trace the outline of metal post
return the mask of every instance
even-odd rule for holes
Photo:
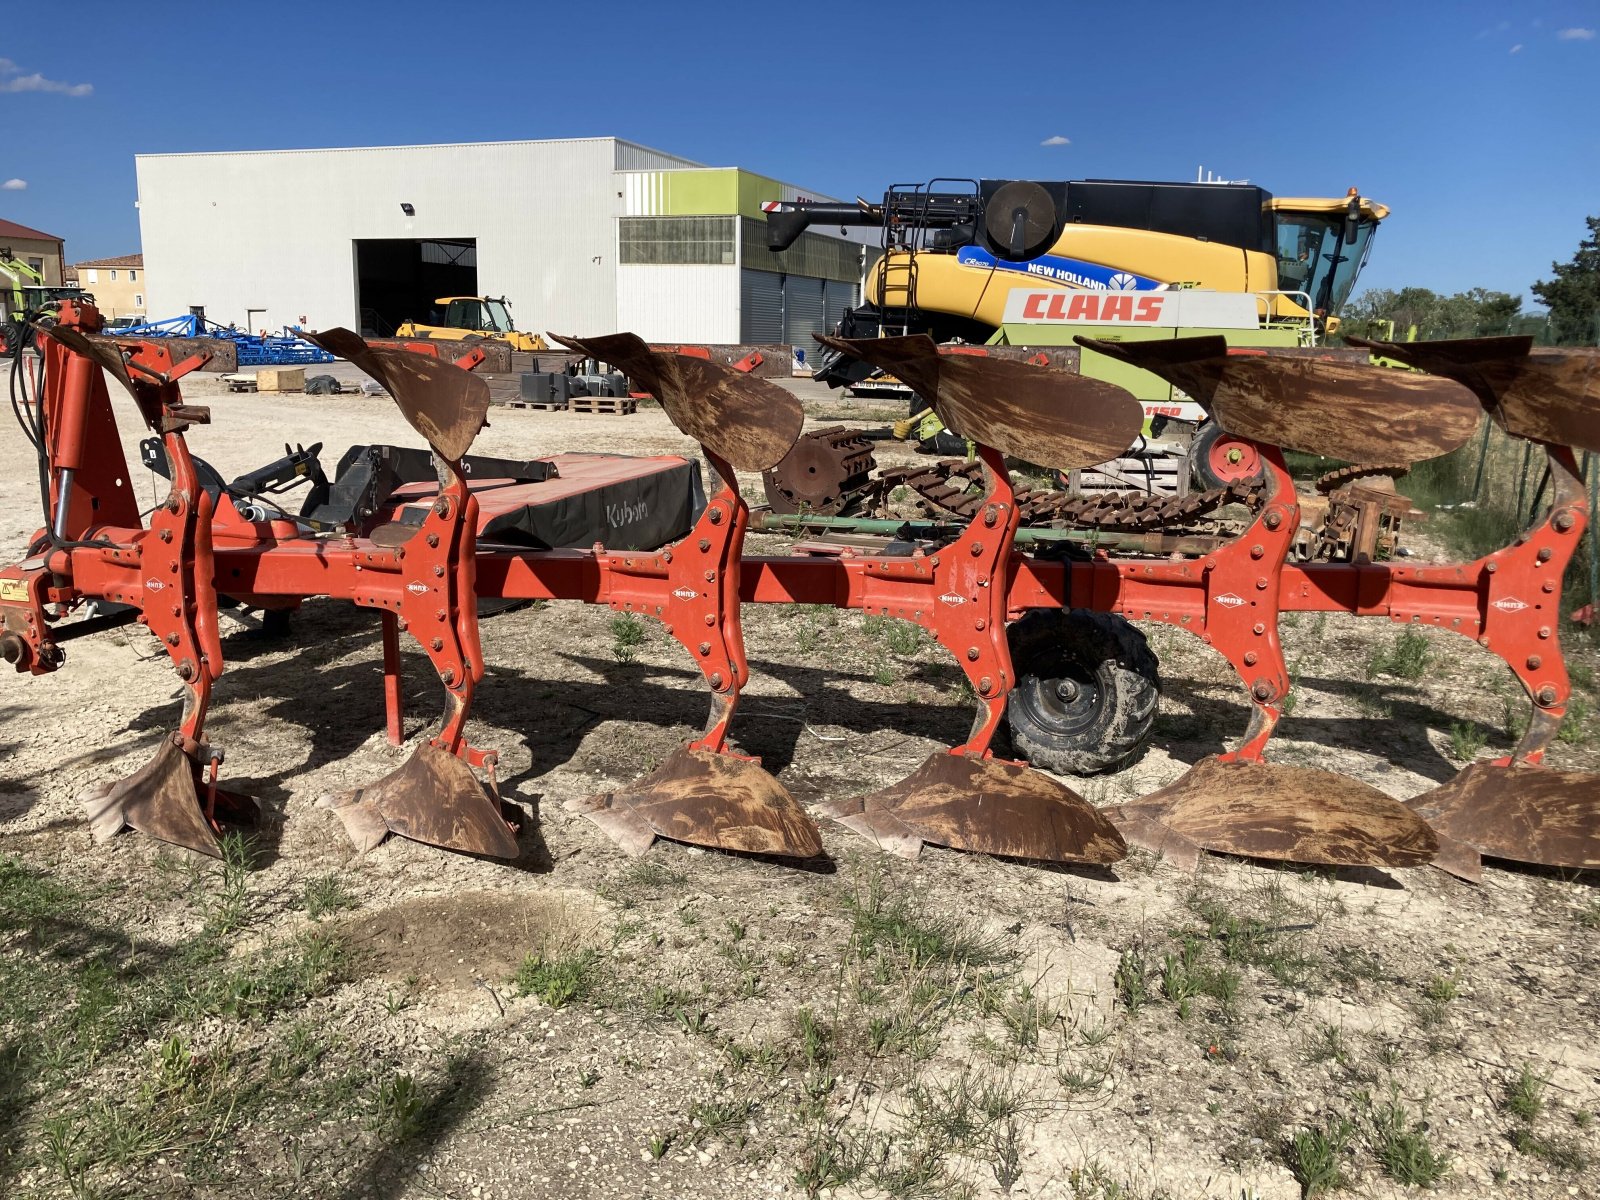
[[[1532,443],[1524,441],[1524,451],[1519,480],[1519,486],[1516,513],[1517,520],[1520,522],[1526,509],[1526,486],[1532,450]]]
[[[397,747],[404,741],[403,723],[404,709],[400,656],[398,615],[389,610],[381,610],[382,647],[388,742]]]
[[[1593,455],[1585,453],[1584,471],[1588,484],[1588,542],[1589,590],[1588,603],[1592,605],[1600,598],[1600,527],[1596,517],[1597,503],[1600,499],[1600,470],[1591,470]]]
[[[1493,424],[1491,420],[1484,419],[1483,435],[1480,441],[1480,453],[1471,498],[1476,503],[1480,498],[1490,435]]]

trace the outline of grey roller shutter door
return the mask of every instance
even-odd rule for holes
[[[741,341],[747,344],[764,344],[783,343],[784,337],[782,275],[743,268],[741,275]]]
[[[825,311],[824,316],[825,332],[835,332],[846,311],[856,306],[857,284],[830,280],[825,284]]]
[[[790,275],[785,279],[785,341],[792,345],[808,348],[814,345],[812,334],[824,332],[824,280]]]

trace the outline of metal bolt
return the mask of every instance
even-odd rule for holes
[[[1263,680],[1257,680],[1252,687],[1252,694],[1254,698],[1260,701],[1265,701],[1271,698],[1273,694],[1273,689],[1267,681]]]
[[[717,525],[721,523],[723,519],[723,514],[720,508],[714,507],[709,510],[708,516],[710,521],[713,525]]]
[[[716,570],[709,570],[704,573],[704,577],[707,582],[714,582],[716,578]]]
[[[1264,553],[1264,547],[1258,544],[1251,547],[1250,554],[1252,558],[1259,559],[1263,557]]]
[[[1537,703],[1547,707],[1556,703],[1557,699],[1557,693],[1555,688],[1551,685],[1546,685],[1538,691],[1535,697]]]
[[[996,525],[998,520],[998,512],[994,506],[990,505],[985,510],[983,519],[986,526],[992,527]]]
[[[974,542],[971,548],[971,553],[974,557],[982,555],[984,551],[983,543]]]
[[[1245,654],[1243,660],[1246,665],[1255,665],[1258,657],[1255,652],[1251,651]]]
[[[431,648],[435,651],[442,651],[444,643],[442,638],[436,637],[430,642]]]
[[[195,674],[195,668],[193,663],[186,659],[177,666],[177,673],[180,679],[187,681],[192,680]]]
[[[1555,589],[1555,585],[1554,581],[1545,581],[1542,586],[1542,590],[1546,593],[1552,593]]]
[[[435,533],[431,532],[427,534],[425,539],[427,544],[430,548],[437,548],[440,541],[439,536]]]
[[[436,500],[433,511],[441,518],[448,518],[451,513],[451,504],[448,497],[441,495]]]
[[[965,655],[969,661],[977,661],[980,656],[980,650],[976,647],[969,647]]]
[[[1276,510],[1269,510],[1264,517],[1264,523],[1270,529],[1277,529],[1282,522],[1282,514]]]
[[[1537,635],[1540,639],[1548,639],[1551,635],[1551,631],[1550,627],[1546,626],[1538,628]]]
[[[724,679],[720,672],[714,672],[710,678],[710,684],[714,690],[721,691],[724,687]]]
[[[1269,580],[1264,577],[1260,577],[1256,583],[1256,588],[1259,590],[1265,590],[1268,586]]]
[[[1552,550],[1548,547],[1541,547],[1536,554],[1537,561],[1541,563],[1547,562],[1552,556]]]
[[[433,574],[437,577],[443,577],[445,574],[445,567],[442,565],[436,565],[433,569]]]
[[[1542,663],[1542,658],[1538,655],[1530,655],[1526,661],[1527,669],[1532,670],[1538,670]]]
[[[714,625],[716,618],[714,613],[707,613],[704,618],[705,625],[709,627]]]
[[[936,570],[940,564],[940,558],[936,555],[931,558],[931,564]]]
[[[974,626],[976,630],[981,632],[987,628],[987,620],[983,617],[978,617],[975,621]]]
[[[1553,523],[1555,528],[1561,532],[1566,532],[1570,530],[1574,523],[1574,519],[1571,513],[1567,512],[1560,512],[1554,519]]]
[[[985,676],[980,679],[978,686],[979,693],[986,696],[990,694],[994,689],[993,680],[989,677]]]
[[[173,536],[172,531],[168,529],[162,529],[159,534],[160,540],[164,543],[171,543]]]
[[[1058,681],[1055,689],[1057,697],[1064,702],[1071,703],[1077,700],[1080,693],[1079,685],[1073,679],[1063,679]]]
[[[1253,631],[1256,635],[1260,635],[1264,633],[1265,629],[1264,623],[1256,623],[1253,627]]]
[[[704,656],[708,656],[711,651],[711,645],[707,642],[701,642],[697,648],[700,655]]]
[[[708,552],[712,543],[706,537],[698,540],[698,547],[701,552]]]
[[[180,638],[178,633],[175,631],[168,634],[165,639],[168,644],[174,646],[178,645]]]
[[[453,686],[456,677],[453,668],[446,668],[441,674],[441,680],[447,686]]]
[[[1495,573],[1498,569],[1498,563],[1491,561],[1485,564],[1485,570],[1489,573]]]

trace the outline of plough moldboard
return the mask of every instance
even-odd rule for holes
[[[16,670],[44,674],[63,666],[65,641],[135,618],[163,643],[183,689],[182,717],[142,769],[85,797],[97,840],[125,826],[214,855],[224,823],[251,818],[252,802],[218,786],[223,753],[207,739],[204,720],[224,664],[218,600],[277,611],[323,595],[380,612],[391,740],[400,742],[399,634],[410,633],[428,657],[446,696],[442,725],[390,776],[327,801],[362,849],[392,834],[472,854],[517,858],[520,810],[499,795],[496,751],[470,742],[466,728],[484,666],[477,607],[482,600],[566,600],[657,617],[702,671],[713,699],[706,731],[630,787],[566,802],[634,854],[660,839],[799,861],[826,853],[813,815],[728,737],[749,674],[740,622],[742,604],[822,604],[918,623],[952,655],[970,682],[978,710],[970,736],[887,789],[819,804],[818,813],[901,855],[925,844],[1054,863],[1116,863],[1133,843],[1191,863],[1204,851],[1311,864],[1438,867],[1475,880],[1484,857],[1570,868],[1600,867],[1600,785],[1594,777],[1540,766],[1571,695],[1557,631],[1562,577],[1589,519],[1573,450],[1600,450],[1600,361],[1594,352],[1536,351],[1519,338],[1378,346],[1417,372],[1269,353],[1230,353],[1220,337],[1093,345],[1180,385],[1266,464],[1265,492],[1244,532],[1198,558],[1034,556],[1015,550],[1019,511],[1005,456],[1070,471],[1120,454],[1139,431],[1140,407],[1120,388],[1046,365],[944,353],[923,336],[826,343],[909,382],[954,432],[973,441],[985,469],[983,498],[948,539],[907,552],[745,555],[749,511],[735,474],[772,469],[801,435],[800,401],[778,385],[699,358],[653,349],[631,334],[556,340],[628,373],[702,449],[720,482],[684,537],[649,549],[531,549],[480,538],[480,498],[495,481],[469,476],[467,454],[488,413],[488,387],[461,364],[331,330],[312,339],[380,380],[432,451],[437,482],[412,495],[413,519],[352,521],[333,530],[205,488],[185,434],[211,414],[183,402],[178,381],[203,360],[176,361],[158,341],[119,344],[100,337],[95,309],[63,302],[36,369],[15,358],[11,377],[24,429],[40,455],[43,526],[23,561],[0,571],[0,650]],[[1030,610],[1067,608],[1172,624],[1222,653],[1242,681],[1251,714],[1240,744],[1137,803],[1098,809],[1053,776],[995,756],[993,745],[1016,681],[1007,624]],[[1265,760],[1291,684],[1278,634],[1281,613],[1341,612],[1455,631],[1500,657],[1528,691],[1534,715],[1514,753],[1403,803],[1344,775]],[[1467,442],[1486,412],[1512,435],[1544,445],[1554,486],[1549,511],[1510,546],[1465,563],[1287,562],[1300,517],[1283,450],[1386,463],[1439,456]],[[172,490],[145,521],[132,498],[105,377],[124,387],[165,452]],[[122,607],[120,615],[83,615],[91,599]]]

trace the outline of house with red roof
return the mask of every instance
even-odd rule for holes
[[[8,220],[0,219],[0,259],[15,259],[43,276],[43,286],[63,286],[65,265],[63,240],[57,236]]]

